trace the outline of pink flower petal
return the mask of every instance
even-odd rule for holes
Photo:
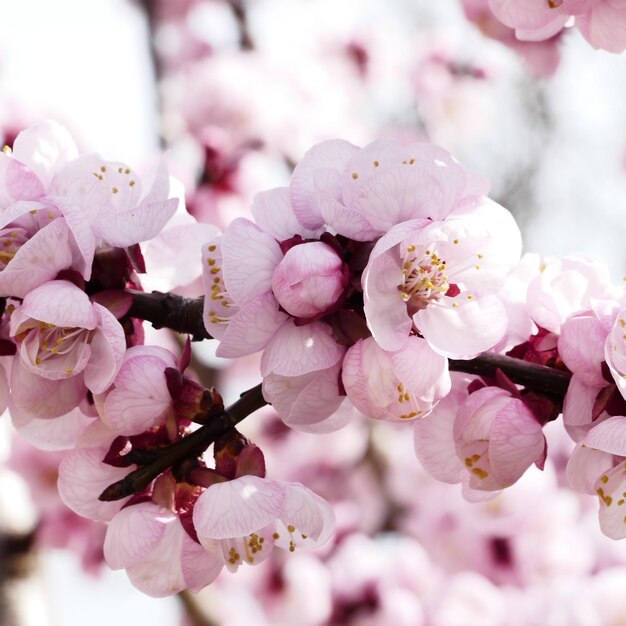
[[[487,296],[470,300],[463,300],[462,296],[453,300],[459,306],[454,308],[452,298],[444,298],[438,302],[432,302],[424,309],[416,313],[413,318],[415,325],[434,350],[449,358],[471,358],[495,345],[505,333],[507,324],[506,311],[501,301],[495,296]]]
[[[285,376],[299,376],[312,371],[324,369],[335,365],[344,354],[344,348],[337,343],[333,337],[331,327],[322,322],[316,322],[298,327],[290,320],[283,324],[264,350],[261,362],[261,373],[264,377],[271,372]]]
[[[64,219],[56,219],[36,233],[25,243],[18,250],[14,257],[0,274],[0,295],[23,298],[37,287],[48,281],[52,281],[60,270],[69,268],[72,262],[72,257],[69,240],[69,232]]]
[[[509,402],[499,410],[493,424],[490,440],[489,453],[492,469],[499,483],[503,486],[507,486],[516,482],[533,463],[542,464],[546,447],[546,443],[541,426],[535,417],[521,400],[512,398]]]
[[[86,293],[68,281],[56,280],[44,284],[27,294],[21,307],[21,311],[33,319],[52,324],[58,327],[95,329],[98,321],[98,317]]]
[[[230,319],[225,331],[220,338],[220,343],[216,351],[217,356],[229,358],[235,358],[253,353],[263,349],[276,333],[283,323],[288,319],[288,315],[281,311],[274,295],[270,292],[265,292],[253,300],[247,302]]]
[[[579,442],[573,451],[568,461],[566,472],[567,478],[570,486],[577,491],[594,495],[596,494],[596,490],[595,483],[599,476],[609,471],[613,465],[613,456],[606,452],[589,447],[583,442]]]
[[[162,418],[172,405],[172,400],[167,388],[164,371],[169,366],[156,356],[140,356],[126,359],[120,370],[115,382],[116,387],[108,393],[104,402],[102,414],[103,421],[116,433],[127,435],[136,435],[152,427]]]
[[[578,378],[588,386],[601,387],[607,384],[603,377],[601,365],[604,360],[604,349],[607,336],[607,331],[602,323],[590,315],[581,315],[569,319],[561,326],[558,344],[559,354],[568,368],[576,374]]]
[[[64,503],[77,514],[95,521],[108,521],[114,517],[129,498],[114,502],[104,502],[97,500],[100,493],[111,484],[123,478],[137,467],[117,468],[101,463],[106,453],[100,448],[79,448],[72,451],[64,458],[59,467],[59,479],[58,484],[59,494]]]
[[[291,203],[295,214],[299,221],[307,228],[318,229],[324,222],[314,197],[316,191],[324,191],[337,200],[340,194],[340,178],[348,161],[359,149],[345,140],[333,139],[313,146],[303,157],[294,170],[290,184]]]
[[[168,524],[178,522],[175,514],[151,502],[143,502],[125,508],[118,512],[110,522],[108,526],[103,548],[106,562],[113,569],[124,569],[143,561],[155,548],[162,539]]]
[[[90,360],[84,371],[84,378],[87,388],[95,394],[103,393],[112,383],[121,365],[126,349],[126,344],[124,331],[117,319],[105,308],[98,304],[93,304],[94,309],[99,318],[98,327],[90,343],[91,351]]]
[[[443,398],[428,416],[414,422],[414,444],[417,458],[426,471],[438,480],[448,483],[456,483],[461,482],[465,466],[457,455],[453,433],[454,422],[459,406],[466,396],[466,392],[454,387],[450,394]]]
[[[227,291],[234,301],[238,304],[242,304],[270,290],[273,271],[281,260],[283,256],[277,242],[268,234],[259,229],[254,223],[242,218],[233,220],[222,237],[221,247],[222,257],[222,269]]]
[[[296,235],[301,235],[305,239],[314,237],[315,231],[307,229],[299,222],[291,205],[290,197],[291,193],[289,188],[281,187],[257,193],[254,197],[251,209],[255,220],[259,227],[279,242],[290,239]]]
[[[265,399],[272,404],[274,408],[286,424],[297,429],[299,425],[316,423],[326,419],[337,410],[345,398],[339,391],[339,378],[342,364],[338,363],[332,367],[311,372],[300,377],[286,377],[271,373],[263,379],[263,394]]]
[[[588,433],[584,441],[585,445],[612,454],[626,457],[626,417],[622,416],[616,416],[610,418],[595,426]]]
[[[282,508],[285,496],[284,487],[279,483],[254,476],[244,476],[234,480],[212,485],[198,499],[194,507],[193,520],[199,539],[225,539],[246,536],[263,528],[276,519]]]

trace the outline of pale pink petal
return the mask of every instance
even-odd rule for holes
[[[584,441],[585,445],[612,454],[626,457],[626,417],[622,416],[616,416],[610,418],[595,426],[588,433]]]
[[[605,473],[611,469],[613,465],[613,455],[606,452],[589,447],[583,442],[579,442],[572,452],[567,464],[566,473],[569,484],[574,490],[584,493],[595,495],[596,491],[595,483],[599,476]]]
[[[263,396],[273,407],[286,424],[297,429],[301,425],[316,423],[326,419],[337,410],[345,397],[339,392],[339,378],[342,364],[338,363],[332,367],[316,371],[297,377],[286,377],[271,373],[263,379]]]
[[[90,360],[85,369],[84,374],[85,385],[95,394],[103,393],[112,383],[121,365],[126,349],[126,344],[124,331],[117,319],[105,308],[98,304],[93,304],[94,309],[99,318],[98,327],[90,343],[91,351]]]
[[[512,397],[507,404],[498,410],[491,432],[489,452],[492,470],[501,486],[507,486],[516,482],[533,463],[541,464],[546,447],[546,443],[541,426],[532,413],[521,400]]]
[[[282,508],[285,496],[284,487],[279,483],[254,476],[244,476],[237,479],[213,485],[200,495],[195,505],[193,515],[194,526],[200,539],[223,539],[246,536],[265,527],[276,519]]]
[[[295,214],[298,219],[305,227],[313,229],[319,228],[323,224],[323,220],[314,197],[316,191],[326,191],[332,198],[339,199],[340,195],[340,184],[341,176],[349,160],[359,149],[345,140],[333,139],[313,146],[303,157],[294,170],[290,183],[291,203]]]
[[[72,257],[69,241],[69,232],[64,219],[56,219],[36,233],[23,245],[19,249],[8,265],[0,274],[0,295],[23,298],[32,290],[46,282],[54,279],[60,270],[70,268]]]
[[[9,207],[15,201],[22,201],[35,200],[41,198],[45,192],[45,190],[41,180],[26,166],[13,157],[9,157],[3,154],[0,164],[0,180],[2,183],[2,191],[0,191],[0,207]]]
[[[181,562],[181,568],[186,587],[192,591],[197,592],[212,582],[216,578],[223,568],[223,563],[222,559],[204,549],[204,547],[193,540],[185,533],[183,536],[183,544],[180,558]]]
[[[148,554],[144,560],[127,568],[127,574],[132,584],[144,593],[152,597],[164,597],[180,592],[187,587],[182,571],[181,556],[184,540],[186,533],[176,518],[172,517],[171,522],[166,525],[165,531],[158,545]]]
[[[49,184],[55,174],[68,162],[78,157],[78,151],[75,143],[67,129],[53,120],[46,120],[21,131],[16,138],[13,147],[13,154],[15,158],[29,167],[45,185]]]
[[[170,291],[176,287],[188,285],[202,274],[201,260],[203,244],[219,235],[219,229],[213,225],[202,223],[191,223],[167,226],[156,236],[142,246],[142,251],[146,266],[147,272],[146,276],[142,276],[142,284],[146,290]]]
[[[52,419],[33,419],[18,429],[21,437],[39,449],[49,451],[67,450],[76,447],[82,434],[95,418],[86,416],[79,408],[75,408],[66,414]]]
[[[582,382],[578,376],[574,375],[570,380],[563,404],[563,420],[565,428],[572,439],[577,442],[584,438],[589,430],[593,425],[594,411],[593,411],[597,396],[602,387],[591,387]]]
[[[416,313],[413,318],[415,325],[434,350],[449,358],[471,358],[495,345],[505,333],[507,324],[506,310],[497,296],[486,296],[469,300],[460,296],[454,299],[445,297],[440,302],[432,302],[424,309]]]
[[[11,374],[11,390],[10,411],[14,425],[18,428],[34,418],[43,419],[49,419],[64,415],[79,405],[86,392],[82,377],[76,376],[62,380],[52,380],[34,375],[23,366],[20,359],[14,362]]]
[[[95,521],[110,521],[122,507],[128,498],[113,502],[102,502],[97,499],[102,491],[111,484],[123,478],[137,467],[117,468],[101,463],[106,451],[100,448],[79,448],[72,451],[64,458],[59,467],[59,479],[58,484],[59,494],[64,503],[77,514]]]
[[[296,235],[300,235],[305,239],[315,237],[315,231],[307,229],[298,221],[290,202],[290,190],[287,186],[257,193],[253,199],[251,210],[255,220],[262,230],[268,233],[279,242],[290,239]]]
[[[399,350],[406,342],[413,324],[407,312],[407,307],[398,288],[401,277],[401,268],[397,256],[390,252],[380,256],[370,263],[363,276],[364,298],[364,310],[368,324],[374,338],[381,347],[386,350]]]
[[[595,484],[596,492],[600,501],[599,518],[600,528],[604,534],[613,539],[621,539],[626,538],[626,499],[624,495],[626,491],[626,465],[623,461],[599,477]]]
[[[326,192],[319,192],[317,195],[317,203],[320,212],[325,223],[338,233],[356,241],[372,241],[380,234],[378,230],[373,228],[366,218],[357,211],[343,205]]]
[[[253,300],[246,302],[230,319],[225,331],[220,338],[220,343],[216,352],[217,356],[229,358],[235,358],[253,353],[263,349],[276,333],[283,323],[288,319],[288,315],[281,311],[274,295],[270,292],[265,292]],[[208,311],[208,317],[212,317]]]
[[[133,435],[138,434],[152,427],[162,418],[172,405],[172,399],[167,388],[164,370],[169,366],[156,356],[137,356],[126,360],[122,366],[115,382],[116,388],[108,393],[104,402],[102,414],[103,421],[116,433],[127,435]]]
[[[285,376],[299,376],[309,372],[330,367],[336,364],[343,355],[345,349],[337,343],[333,337],[331,327],[322,322],[316,322],[297,327],[291,320],[283,324],[264,350],[261,362],[261,373],[264,377],[271,372]]]
[[[35,216],[40,212],[48,210],[47,205],[40,202],[26,201],[19,201],[12,204],[0,213],[0,228],[4,228],[13,222],[19,220],[19,224],[23,226],[24,218],[30,215]]]
[[[601,387],[606,384],[602,372],[602,363],[605,358],[604,353],[607,331],[601,321],[590,315],[581,315],[569,319],[561,326],[558,348],[559,354],[568,368],[582,381],[589,386]]]
[[[143,561],[154,549],[162,539],[168,523],[177,523],[176,515],[152,502],[142,502],[125,508],[118,512],[109,523],[103,547],[105,560],[111,569],[124,569]]]
[[[23,313],[36,320],[53,324],[58,327],[82,328],[91,330],[96,328],[98,317],[86,293],[68,281],[56,280],[44,284],[27,294],[21,307]]]
[[[101,237],[108,244],[115,247],[127,247],[137,243],[151,239],[161,232],[167,222],[175,212],[178,204],[178,198],[172,198],[164,201],[138,205],[125,211],[109,211],[98,218],[94,224],[94,230],[97,236]]]
[[[335,520],[333,510],[330,504],[313,492],[302,485],[297,483],[289,483],[284,485],[285,497],[279,518],[288,533],[283,532],[276,542],[277,547],[289,549],[289,540],[305,547],[316,547],[324,544],[330,537],[334,530]],[[296,530],[290,530],[291,525]]]
[[[455,440],[469,442],[476,440],[488,442],[491,430],[497,411],[509,401],[511,397],[509,391],[492,386],[488,386],[475,391],[467,396],[459,408],[454,426],[454,434]]]
[[[244,303],[270,290],[273,271],[283,257],[278,244],[271,236],[260,229],[252,222],[243,218],[233,220],[224,234],[221,241],[222,263],[222,270],[227,291],[234,301],[238,304]]]
[[[588,42],[595,48],[599,48],[615,53],[622,53],[626,48],[626,0],[605,0],[599,2],[585,14],[576,16],[576,25]]]
[[[414,422],[414,444],[417,458],[426,471],[438,480],[448,483],[456,483],[461,482],[465,467],[461,460],[456,453],[455,442],[453,432],[454,422],[459,406],[466,396],[466,391],[453,387],[452,391],[440,401],[429,415]]]
[[[363,415],[356,409],[348,398],[344,397],[343,401],[334,412],[320,421],[303,424],[289,424],[290,427],[300,432],[311,434],[324,434],[338,431],[345,427],[354,419],[363,418]]]

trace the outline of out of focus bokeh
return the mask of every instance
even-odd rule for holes
[[[9,144],[21,128],[50,117],[69,127],[82,149],[145,168],[167,150],[170,170],[181,182],[187,210],[201,221],[224,227],[236,216],[248,215],[254,193],[288,183],[291,170],[311,144],[339,136],[359,145],[384,137],[437,143],[492,182],[491,196],[514,213],[524,233],[525,249],[547,255],[581,254],[608,264],[613,280],[622,280],[626,258],[626,57],[592,49],[574,29],[546,48],[518,50],[486,35],[475,1],[443,0],[25,0],[0,6],[0,141]],[[0,626],[158,625],[187,626],[462,626],[479,622],[484,626],[615,626],[626,623],[626,543],[610,541],[598,530],[596,501],[568,490],[563,469],[572,444],[557,423],[546,428],[550,448],[544,472],[534,469],[494,501],[467,503],[456,485],[439,484],[418,466],[410,434],[389,424],[359,422],[329,435],[308,435],[289,430],[269,408],[242,428],[265,451],[269,476],[304,483],[333,504],[337,518],[337,537],[318,552],[276,556],[233,575],[226,571],[204,592],[154,601],[132,588],[123,572],[110,572],[102,560],[103,529],[65,510],[55,493],[56,471],[64,452],[41,452],[13,434],[7,415],[0,420]],[[254,357],[232,365],[214,356],[211,345],[195,345],[196,374],[204,381],[217,381],[227,402],[260,380]]]

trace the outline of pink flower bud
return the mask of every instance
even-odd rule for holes
[[[336,303],[342,294],[346,284],[342,260],[331,247],[322,242],[310,242],[290,248],[274,272],[272,280],[272,288],[281,306],[293,316],[303,318],[312,318],[324,313]]]

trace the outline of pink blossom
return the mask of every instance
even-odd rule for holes
[[[469,491],[496,491],[514,484],[533,463],[542,468],[545,459],[546,445],[541,425],[521,399],[512,397],[507,391],[493,387],[486,387],[472,393],[463,400],[461,396],[451,397],[449,401],[442,401],[429,416],[416,422],[415,433],[415,443],[418,459],[439,478],[451,482],[457,482],[461,478]],[[453,450],[458,460],[453,460],[450,454]]]
[[[396,224],[414,219],[443,219],[453,211],[472,206],[488,192],[488,185],[477,176],[465,171],[446,151],[431,144],[416,144],[402,148],[396,141],[378,141],[361,149],[343,140],[336,139],[318,144],[307,152],[294,170],[290,185],[291,200],[296,216],[305,227],[316,229],[326,223],[337,232],[357,241],[373,240],[389,231]]]
[[[375,340],[386,350],[397,350],[404,344],[412,328],[416,328],[436,351],[448,357],[469,358],[491,347],[502,338],[506,329],[506,312],[501,302],[495,295],[519,260],[521,245],[521,236],[513,218],[507,211],[495,203],[485,199],[476,209],[451,215],[447,220],[429,224],[413,221],[397,225],[378,241],[372,252],[362,280],[367,321]]]
[[[468,19],[476,24],[483,34],[507,45],[522,57],[534,75],[541,77],[551,76],[556,70],[559,64],[560,58],[559,44],[560,34],[543,41],[521,41],[516,38],[514,29],[507,26],[496,18],[489,7],[489,0],[462,0],[463,8]]]
[[[272,373],[263,378],[263,396],[274,408],[284,422],[292,428],[305,432],[330,432],[344,427],[355,413],[353,406],[339,387],[341,372],[341,362],[333,366],[296,377],[282,376]]]
[[[626,4],[621,0],[489,0],[489,6],[500,21],[514,29],[519,40],[538,41],[547,39],[560,32],[571,17],[575,18],[574,23],[588,42],[595,48],[600,48],[616,53],[626,50]]]
[[[89,279],[96,246],[126,247],[155,236],[176,210],[177,199],[168,199],[169,188],[168,175],[163,164],[158,168],[153,183],[142,198],[141,181],[126,164],[106,161],[97,155],[79,155],[75,145],[66,129],[53,122],[44,122],[18,134],[12,154],[0,154],[0,207],[4,210],[0,216],[1,237],[6,253],[0,274],[0,292],[20,297],[36,286],[55,277],[59,270],[72,267],[80,271],[85,279]]]
[[[11,388],[11,411],[17,415],[25,414],[33,418],[49,418],[63,415],[78,405],[88,389],[94,393],[102,393],[112,382],[121,364],[126,345],[123,329],[113,315],[101,305],[91,302],[86,294],[72,283],[60,280],[46,283],[31,291],[11,315],[10,333],[18,345],[18,356],[12,369]]]
[[[298,318],[313,318],[323,314],[337,304],[347,285],[348,277],[341,259],[337,253],[325,243],[320,241],[302,245],[297,245],[289,249],[274,271],[272,278],[272,289],[279,303],[288,313]]]
[[[626,435],[626,416],[614,416],[594,426],[577,446],[569,461],[567,471],[570,484],[575,488],[585,492],[597,494],[600,502],[599,517],[600,527],[604,534],[614,539],[626,538],[626,515],[624,507],[626,500]]]
[[[200,541],[210,553],[220,557],[229,570],[235,571],[241,563],[258,564],[269,555],[273,546],[293,551],[297,548],[313,548],[326,543],[334,527],[333,509],[321,498],[298,483],[284,483],[246,475],[229,481],[217,483],[207,488],[199,497],[194,507],[193,522]]]
[[[282,188],[271,192],[276,204],[271,205],[267,195],[261,201],[269,210],[272,206],[277,214],[271,219],[263,217],[261,223],[267,223],[267,231],[247,219],[235,219],[221,238],[214,240],[203,247],[203,277],[206,295],[204,308],[205,322],[208,331],[221,342],[217,350],[218,356],[234,358],[264,349],[261,371],[264,376],[271,372],[284,376],[297,376],[336,365],[345,351],[331,335],[331,328],[324,322],[311,319],[304,325],[295,325],[293,319],[282,310],[273,289],[274,284],[282,299],[288,301],[293,310],[304,312],[320,312],[320,308],[337,297],[337,287],[344,282],[342,277],[337,283],[337,266],[341,261],[332,250],[320,242],[308,242],[297,245],[292,249],[322,245],[327,259],[334,268],[327,279],[322,273],[326,270],[306,262],[313,257],[306,252],[295,252],[286,263],[295,262],[299,267],[299,284],[288,285],[282,269],[278,269],[285,257],[275,236],[285,241],[307,230],[299,226]],[[328,286],[321,297],[312,288],[317,279]]]
[[[593,310],[593,300],[614,300],[616,290],[610,280],[608,269],[605,265],[579,257],[572,256],[559,258],[530,255],[535,261],[535,276],[529,279],[526,298],[530,316],[537,325],[558,334],[561,326],[568,317],[576,313]]]
[[[224,566],[221,559],[205,550],[201,545],[190,537],[180,522],[177,514],[152,502],[144,502],[126,507],[115,515],[109,524],[104,544],[104,553],[107,564],[114,569],[125,569],[133,585],[150,596],[162,597],[188,589],[197,592],[214,580]]]
[[[348,350],[343,363],[342,381],[348,397],[356,408],[368,417],[384,420],[406,421],[428,414],[436,403],[450,391],[450,380],[446,359],[433,351],[425,340],[412,335],[399,350],[391,352],[385,351],[371,337],[358,342]]]

